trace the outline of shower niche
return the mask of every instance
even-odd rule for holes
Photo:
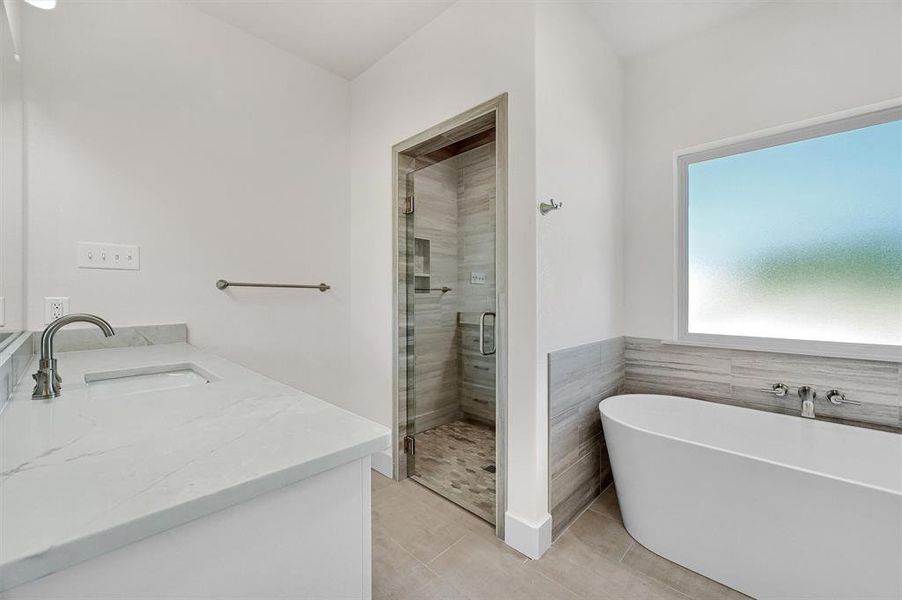
[[[416,293],[428,293],[431,281],[430,252],[430,240],[422,238],[414,237],[414,285]]]

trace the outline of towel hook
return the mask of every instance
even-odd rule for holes
[[[560,209],[564,204],[561,202],[556,203],[553,198],[548,200],[550,202],[543,202],[539,204],[539,209],[540,213],[544,216],[550,211]]]

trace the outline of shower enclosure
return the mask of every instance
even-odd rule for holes
[[[440,134],[424,140],[398,153],[398,214],[399,424],[400,446],[399,477],[409,477],[494,525],[499,513],[497,476],[503,447],[499,445],[498,365],[499,349],[497,225],[498,219],[499,142],[496,111],[489,111]]]

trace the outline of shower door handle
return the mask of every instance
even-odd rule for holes
[[[483,312],[480,317],[479,332],[479,350],[481,355],[485,356],[494,355],[496,351],[495,328],[496,314],[493,312]],[[485,350],[485,321],[487,316],[492,316],[492,346],[490,351]]]

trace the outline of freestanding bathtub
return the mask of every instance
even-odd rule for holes
[[[635,540],[657,554],[751,596],[763,599],[902,599],[902,435],[782,415],[680,397],[651,395],[622,395],[605,399],[599,406],[624,524]]]

